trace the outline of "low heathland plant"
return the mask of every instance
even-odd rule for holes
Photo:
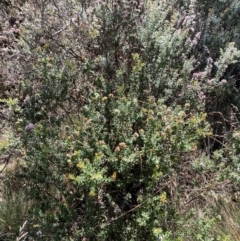
[[[60,1],[26,1],[17,14],[27,16],[20,26],[20,21],[11,27],[19,27],[17,36],[10,34],[11,58],[4,52],[1,64],[1,81],[8,78],[8,82],[1,83],[1,102],[4,107],[3,118],[11,127],[13,138],[22,152],[21,166],[9,180],[17,180],[31,206],[31,219],[25,229],[29,238],[49,240],[140,240],[156,240],[162,237],[166,240],[189,239],[193,237],[197,240],[227,240],[227,236],[214,237],[216,220],[203,205],[211,203],[207,196],[213,190],[231,193],[231,188],[237,188],[239,179],[238,164],[239,145],[238,130],[237,70],[240,54],[234,33],[221,40],[221,18],[226,20],[227,13],[232,12],[231,20],[237,16],[238,3],[228,0],[222,1],[218,10],[218,1],[213,1],[213,11],[206,1],[166,1],[119,1],[115,0],[95,1]],[[187,213],[184,217],[194,221],[193,228],[196,232],[179,233],[179,209]],[[14,235],[19,235],[19,231],[26,219],[19,209]],[[8,142],[2,142],[0,146],[7,153]],[[217,36],[213,38],[212,29],[215,23],[218,27],[213,31]],[[227,2],[232,2],[230,10],[225,8]],[[224,33],[228,32],[229,24],[225,23]],[[198,207],[204,215],[195,215]],[[13,195],[4,205],[10,205]],[[192,205],[195,210],[188,212]],[[7,224],[14,223],[11,219]]]

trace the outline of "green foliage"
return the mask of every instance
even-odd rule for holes
[[[201,214],[201,216],[196,218],[197,214],[193,212],[192,214],[193,216],[192,217],[188,217],[188,222],[186,219],[185,223],[181,223],[181,225],[183,225],[187,227],[186,232],[183,236],[183,240],[189,240],[208,241],[228,241],[232,240],[231,237],[227,231],[227,234],[220,234],[220,231],[216,230],[217,227],[218,229],[217,222],[218,222],[217,218],[212,217],[204,213]]]
[[[196,116],[187,114],[189,107],[188,103],[185,107],[166,108],[162,100],[156,101],[152,96],[144,103],[133,97],[129,98],[111,95],[100,99],[94,96],[90,105],[84,107],[84,115],[72,120],[71,126],[60,127],[58,132],[42,121],[42,125],[37,125],[35,131],[24,138],[27,149],[26,156],[26,166],[23,171],[29,181],[28,186],[30,195],[40,203],[35,207],[35,211],[42,210],[38,220],[43,226],[41,231],[46,232],[51,223],[51,230],[57,240],[71,231],[75,237],[87,237],[93,239],[100,239],[108,237],[118,239],[121,233],[121,240],[130,237],[134,240],[143,237],[154,240],[154,234],[150,231],[159,227],[166,229],[169,225],[167,220],[174,216],[174,211],[168,203],[167,176],[171,174],[174,167],[180,164],[181,160],[180,153],[191,151],[195,146],[199,138],[205,136],[208,132],[205,122],[205,115]],[[65,128],[66,134],[61,134],[61,128]],[[106,109],[108,115],[104,116]],[[74,227],[68,225],[75,223]],[[44,218],[46,223],[40,220]]]
[[[25,220],[19,216],[7,223],[14,223],[14,236],[27,230],[29,238],[51,240],[156,240],[161,237],[165,240],[230,240],[226,234],[218,234],[215,228],[218,221],[213,215],[208,215],[203,203],[209,203],[208,194],[213,190],[231,193],[231,189],[238,188],[239,172],[238,78],[239,60],[238,23],[239,1],[207,1],[203,0],[193,1],[124,1],[60,1],[25,1],[20,10],[28,16],[18,31],[19,35],[9,38],[14,53],[22,64],[17,65],[3,54],[1,81],[16,73],[18,80],[11,89],[12,77],[8,83],[1,83],[1,103],[4,109],[3,118],[11,126],[14,140],[19,140],[19,145],[23,150],[23,159],[20,168],[12,178],[18,181],[26,196],[31,202],[31,226],[23,225]],[[191,213],[180,209],[196,199],[196,208],[202,209],[203,215],[196,215],[196,209]],[[191,214],[184,216],[183,231],[179,230],[179,210]],[[9,139],[1,138],[0,150],[8,151]],[[31,123],[33,128],[29,130],[25,127]],[[5,64],[12,71],[4,71]],[[12,28],[20,27],[17,22]]]

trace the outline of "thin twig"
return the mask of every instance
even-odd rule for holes
[[[3,158],[3,160],[5,163],[5,164],[1,171],[0,170],[0,174],[3,172],[9,163],[9,161],[12,155],[13,155],[13,150],[7,157]],[[18,145],[19,144],[16,144],[13,149],[15,149]]]

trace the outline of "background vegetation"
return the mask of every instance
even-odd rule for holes
[[[6,0],[0,2],[0,112],[1,126],[0,145],[1,165],[0,240],[108,240],[221,241],[240,240],[239,194],[240,164],[239,92],[240,56],[239,27],[240,1],[236,0],[177,0],[120,0],[65,0],[19,0],[15,1]]]

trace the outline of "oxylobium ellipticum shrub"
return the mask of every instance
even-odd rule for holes
[[[173,189],[198,187],[204,184],[190,184],[183,180],[174,182],[176,176],[184,177],[186,164],[190,168],[189,172],[193,178],[200,168],[203,174],[216,180],[235,179],[236,175],[231,174],[231,170],[237,166],[238,138],[236,133],[233,139],[226,133],[233,128],[235,132],[238,128],[227,116],[236,100],[227,98],[230,92],[236,89],[236,76],[231,70],[237,66],[240,54],[235,36],[238,23],[231,28],[219,10],[226,9],[226,4],[231,2],[229,10],[233,20],[237,14],[238,1],[213,1],[213,10],[211,10],[208,1],[140,1],[58,1],[27,1],[22,7],[22,12],[28,12],[28,18],[22,24],[20,37],[16,44],[18,58],[23,65],[15,69],[19,74],[18,89],[11,95],[17,95],[14,126],[25,155],[19,176],[29,199],[34,200],[32,211],[34,227],[29,230],[29,235],[37,239],[39,235],[45,240],[156,240],[161,236],[173,241],[178,219],[176,198],[181,201],[184,197],[181,190],[174,194]],[[219,169],[220,157],[225,158],[233,153],[235,157],[229,158],[229,164],[217,177],[210,174]],[[217,152],[213,153],[213,133],[218,135],[215,139],[223,143],[221,155]],[[212,168],[200,167],[201,151],[206,152],[205,162],[211,167],[211,159],[215,161],[216,167]],[[225,30],[231,33],[223,39],[219,30],[221,26],[220,19],[226,22]],[[222,104],[221,116],[226,118],[226,122],[222,122],[215,112],[219,112]],[[188,163],[192,156],[196,158],[193,169]],[[207,137],[210,141],[207,146],[203,144]],[[10,107],[7,98],[2,101]],[[191,200],[191,189],[188,194]]]

